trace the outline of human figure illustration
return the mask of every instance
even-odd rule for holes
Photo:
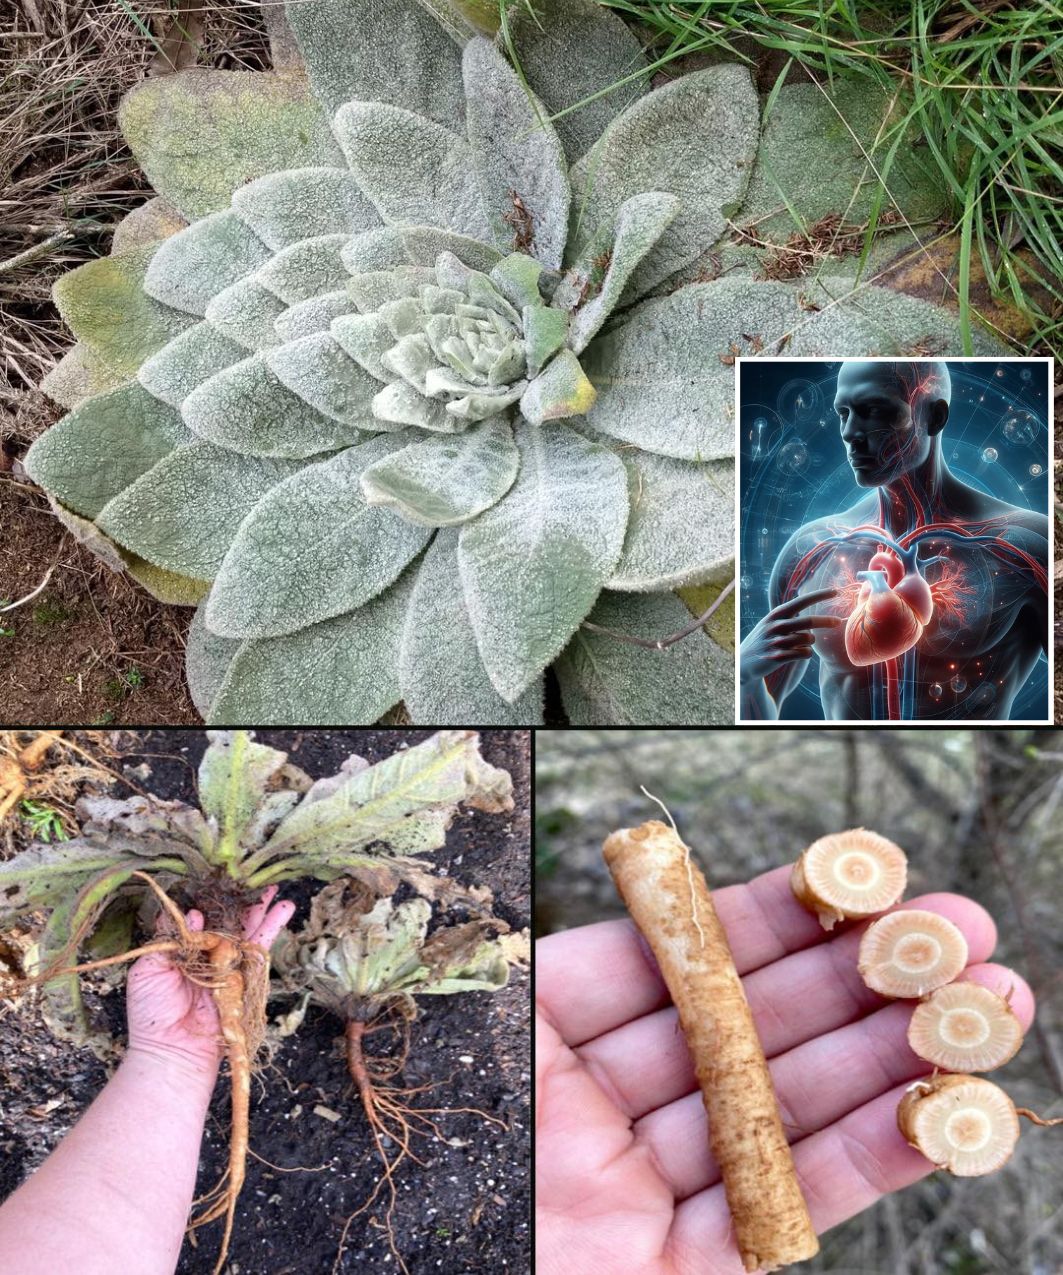
[[[834,406],[855,484],[867,492],[846,510],[806,523],[791,536],[776,559],[769,583],[769,610],[742,642],[739,657],[741,719],[775,720],[786,697],[800,682],[812,657],[818,660],[820,698],[825,720],[978,719],[1005,720],[1048,641],[1048,517],[984,494],[953,475],[943,458],[942,435],[950,417],[951,379],[945,362],[850,360],[840,365]]]

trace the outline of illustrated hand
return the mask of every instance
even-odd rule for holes
[[[630,921],[608,921],[546,938],[536,946],[537,1006],[536,1010],[538,1275],[740,1275],[742,1268],[689,1054],[652,953]],[[803,1194],[818,1234],[865,1209],[881,1197],[931,1173],[933,1165],[904,1141],[896,1126],[896,1107],[907,1085],[934,1069],[911,1051],[905,1036],[914,1001],[888,1002],[865,987],[857,973],[857,949],[864,924],[828,934],[791,896],[788,866],[713,894],[767,1057]],[[954,894],[929,894],[901,906],[935,910],[958,925],[968,941],[970,964],[962,977],[1011,995],[1011,1006],[1026,1029],[1033,1019],[1033,996],[1023,979],[1003,966],[985,963],[996,943],[995,923],[978,904]]]
[[[213,1073],[221,1056],[219,1019],[210,991],[188,979],[166,954],[153,954],[139,958],[131,968],[127,983],[127,1011],[130,1053],[144,1053],[165,1057],[193,1071]],[[268,951],[277,934],[294,912],[295,904],[283,902],[270,906],[277,892],[276,885],[264,889],[259,901],[245,911],[243,937]],[[204,924],[203,915],[193,908],[186,917],[189,930],[202,931]]]
[[[825,588],[797,596],[773,608],[762,618],[741,643],[740,654],[740,675],[743,684],[761,681],[788,665],[812,657],[813,629],[836,627],[845,621],[839,616],[801,616],[800,612],[811,606],[830,600],[837,592],[832,588]]]

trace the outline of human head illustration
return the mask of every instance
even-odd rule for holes
[[[841,437],[858,486],[880,487],[921,466],[926,460],[948,418],[952,384],[946,363],[939,361],[897,361],[851,360],[841,363],[834,406],[839,417]]]

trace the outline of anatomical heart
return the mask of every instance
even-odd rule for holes
[[[739,692],[742,720],[1048,720],[1048,554],[1049,360],[937,359],[921,356],[901,359],[741,360],[739,370],[741,532]]]

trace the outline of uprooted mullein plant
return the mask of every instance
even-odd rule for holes
[[[700,628],[666,650],[644,649],[601,630],[657,640],[688,624],[696,586],[725,579],[733,553],[734,358],[740,354],[962,353],[958,324],[947,309],[857,279],[902,258],[943,212],[945,198],[901,125],[902,109],[863,86],[782,85],[765,115],[747,66],[726,63],[651,84],[646,55],[628,26],[592,0],[544,0],[510,6],[501,37],[475,33],[495,6],[430,0],[304,0],[266,7],[275,64],[270,74],[192,69],[151,79],[126,95],[119,121],[158,196],[121,223],[110,254],[61,278],[56,303],[80,340],[45,385],[72,412],[32,447],[25,465],[76,534],[163,599],[197,606],[188,644],[188,684],[209,722],[372,723],[401,702],[415,723],[541,724],[546,670],[553,667],[570,723],[707,722],[731,717],[732,659]],[[799,254],[777,260],[788,237],[832,216],[867,224],[867,256],[826,249],[805,278]],[[895,147],[888,209],[880,235],[873,155]],[[975,353],[1001,348],[978,330]]]
[[[81,973],[121,964],[148,952],[166,952],[212,994],[222,1029],[232,1089],[232,1134],[228,1169],[190,1226],[225,1217],[225,1229],[215,1271],[223,1268],[244,1172],[248,1141],[250,1077],[265,1030],[268,953],[241,938],[243,911],[270,885],[307,878],[330,881],[346,873],[364,871],[393,890],[402,879],[434,898],[454,894],[454,883],[429,873],[421,854],[441,847],[459,804],[495,813],[512,809],[511,776],[483,761],[474,731],[443,731],[372,766],[360,756],[350,756],[337,775],[313,781],[282,752],[254,742],[248,732],[215,731],[201,764],[198,785],[201,808],[150,798],[82,798],[75,807],[82,823],[81,836],[57,844],[35,845],[0,865],[0,925],[40,909],[51,911],[38,945],[38,972],[30,979],[0,977],[0,991],[43,983],[52,1029],[103,1051],[110,1042],[90,1029],[77,981]],[[130,949],[134,911],[146,888],[169,916],[173,935]],[[77,949],[97,931],[123,929],[116,954],[77,964]],[[203,913],[203,930],[191,932],[171,895]]]
[[[454,882],[453,901],[472,906],[476,914],[468,921],[442,925],[427,934],[433,907],[423,896],[397,903],[364,882],[347,879],[328,885],[313,899],[309,921],[298,935],[283,931],[272,952],[281,990],[301,997],[295,1009],[281,1019],[281,1035],[296,1030],[311,1002],[326,1008],[344,1022],[346,1067],[359,1095],[384,1171],[373,1192],[344,1225],[336,1260],[338,1266],[350,1224],[386,1193],[383,1221],[391,1249],[404,1272],[407,1268],[396,1246],[392,1223],[397,1191],[395,1172],[407,1157],[420,1162],[410,1144],[415,1134],[443,1137],[433,1117],[470,1109],[413,1105],[407,1100],[431,1086],[404,1088],[392,1083],[407,1059],[410,1024],[417,1018],[417,997],[471,991],[496,991],[507,983],[511,964],[526,964],[529,956],[528,932],[510,933],[506,923],[486,911],[489,893],[481,888],[462,893]],[[398,1055],[370,1053],[364,1044],[373,1033],[394,1031],[402,1038]]]

